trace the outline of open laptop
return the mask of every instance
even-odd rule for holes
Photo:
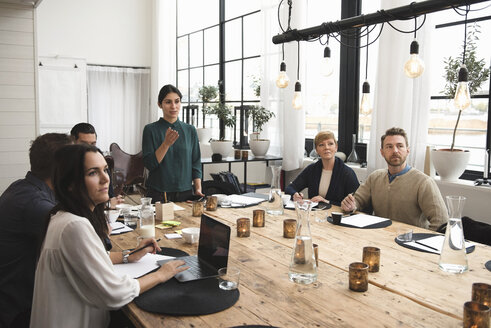
[[[218,269],[227,267],[231,229],[230,227],[202,213],[201,220],[198,251],[198,256],[186,256],[175,259],[184,260],[189,269],[179,273],[175,277],[179,282],[184,282],[214,277],[218,276]],[[158,261],[159,266],[171,260]]]

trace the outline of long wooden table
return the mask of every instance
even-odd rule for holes
[[[470,270],[463,274],[446,274],[438,268],[438,255],[411,250],[397,245],[394,240],[397,227],[405,224],[394,221],[391,226],[380,229],[359,229],[336,226],[326,222],[316,222],[315,217],[326,217],[329,211],[312,212],[310,223],[313,241],[319,245],[318,283],[307,285],[296,284],[288,280],[288,269],[294,240],[283,238],[283,218],[296,218],[295,211],[286,210],[283,216],[266,215],[266,226],[262,228],[251,227],[251,237],[239,239],[236,235],[236,219],[240,217],[250,217],[252,226],[252,210],[258,207],[221,209],[207,214],[230,226],[232,230],[229,264],[240,268],[240,298],[234,306],[222,312],[204,316],[189,316],[177,317],[154,314],[142,310],[132,302],[123,309],[137,327],[228,327],[247,324],[268,325],[283,327],[462,327],[463,304],[471,299],[471,285],[475,282],[491,283],[491,273],[484,266],[485,262],[491,259],[491,247],[477,243],[474,252],[467,255]],[[381,264],[379,273],[369,273],[369,290],[362,293],[350,291],[348,287],[348,267],[351,262],[361,261],[363,246],[373,246],[381,248]],[[162,237],[159,245],[183,250],[196,255],[197,245],[185,244],[182,239],[168,240],[162,235],[172,231],[156,229],[158,237]],[[175,219],[183,223],[178,229],[191,226],[199,226],[200,219],[191,216],[191,204],[179,203],[185,210],[175,212]],[[111,237],[116,250],[135,247],[137,234],[132,232]],[[430,231],[412,226],[415,233]]]

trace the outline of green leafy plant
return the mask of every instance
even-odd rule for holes
[[[274,113],[266,109],[262,106],[252,106],[247,112],[246,110],[247,116],[247,117],[251,117],[253,120],[253,130],[256,132],[260,132],[263,130],[263,126],[273,117],[275,117]]]
[[[206,86],[207,85],[203,86],[199,89],[199,97],[203,103],[203,110],[202,108],[203,116],[203,127],[205,127],[205,118],[204,116],[208,114],[208,104],[212,101],[216,99],[218,95],[218,88],[215,86],[210,85]]]
[[[236,117],[232,114],[231,107],[226,105],[222,103],[218,103],[208,107],[207,106],[206,114],[213,114],[215,115],[224,122],[225,126],[232,127],[234,127],[236,123]]]
[[[467,34],[466,39],[466,46],[462,45],[463,51],[465,48],[465,58],[464,63],[468,71],[468,84],[470,95],[475,94],[480,89],[482,84],[489,78],[490,71],[486,64],[485,59],[478,59],[476,53],[477,44],[476,43],[479,39],[478,35],[480,32],[479,25],[474,24]],[[442,76],[445,78],[446,82],[444,89],[441,93],[450,98],[453,98],[455,94],[458,82],[459,70],[462,64],[463,53],[457,57],[448,56],[450,57],[444,59],[445,68],[444,66],[445,74]],[[451,151],[453,151],[455,141],[455,137],[461,114],[461,110],[460,109],[452,137]]]

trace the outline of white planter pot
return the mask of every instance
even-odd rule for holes
[[[469,161],[470,153],[469,151],[453,150],[455,151],[443,150],[433,150],[431,153],[431,158],[435,168],[442,181],[450,181],[457,180],[462,174],[465,170]]]
[[[231,153],[233,148],[232,149],[233,142],[229,140],[211,140],[210,143],[213,155],[217,153],[221,154],[224,160],[227,156],[228,158]]]
[[[256,140],[250,140],[249,142],[250,148],[252,152],[255,157],[260,158],[264,157],[269,149],[270,141],[269,139],[258,139]]]
[[[197,132],[200,144],[201,143],[207,143],[210,141],[212,133],[212,129],[210,128],[197,128]]]

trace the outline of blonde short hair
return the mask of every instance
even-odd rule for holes
[[[337,145],[337,141],[335,136],[333,132],[329,131],[321,131],[315,136],[314,143],[315,147],[317,147],[322,141],[330,139],[333,139],[336,145]]]

